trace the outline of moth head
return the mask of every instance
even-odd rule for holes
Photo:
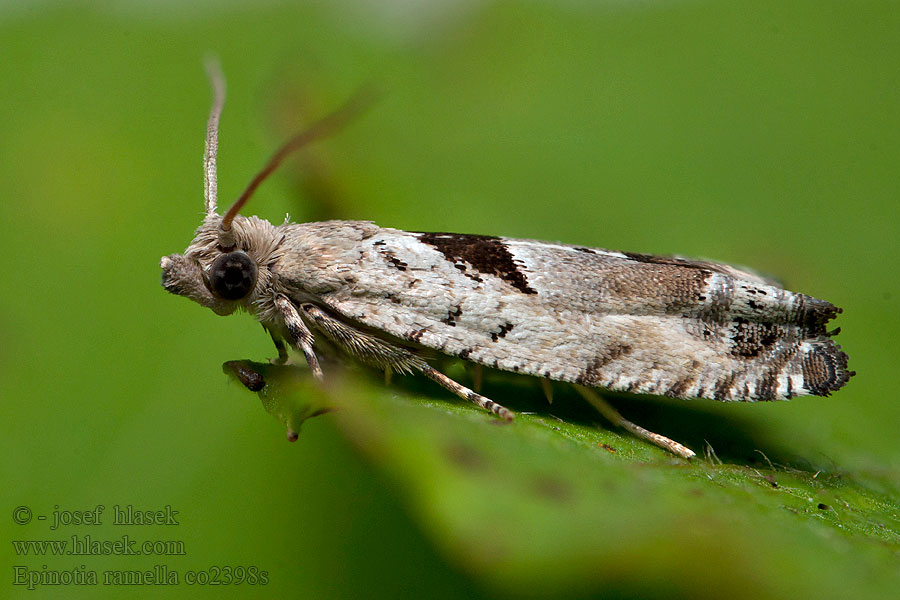
[[[244,251],[237,250],[232,252],[222,253],[205,267],[194,257],[176,254],[163,257],[160,264],[163,271],[162,284],[168,292],[187,297],[213,310],[218,314],[223,315],[231,314],[254,291],[258,276],[258,267],[252,258]]]
[[[227,298],[217,294],[208,273],[195,258],[186,255],[174,254],[162,258],[160,264],[163,271],[162,278],[162,285],[168,292],[189,298],[221,315],[231,314],[239,306],[234,298]],[[220,258],[228,256],[223,254]]]
[[[166,256],[161,259],[162,285],[169,292],[189,298],[221,315],[230,314],[240,307],[248,307],[259,298],[271,284],[272,273],[269,267],[281,257],[281,249],[279,243],[281,236],[271,224],[259,218],[238,216],[232,223],[225,241],[231,240],[232,245],[224,246],[221,223],[224,218],[214,213],[207,217],[195,233],[195,238],[184,253]]]
[[[167,291],[189,298],[221,315],[229,315],[249,299],[256,287],[259,270],[256,263],[249,254],[241,250],[221,253],[205,265],[194,256],[174,254],[162,258],[160,264],[162,271],[162,284]]]
[[[281,163],[288,155],[308,144],[333,133],[372,101],[371,93],[359,93],[336,111],[324,117],[286,142],[273,156],[224,215],[220,216],[217,211],[217,168],[218,128],[225,97],[224,77],[217,61],[209,60],[206,65],[213,91],[213,101],[207,124],[204,164],[206,218],[195,234],[195,239],[183,255],[175,254],[161,258],[162,284],[169,292],[189,298],[223,315],[230,314],[239,307],[253,301],[255,293],[265,286],[270,271],[260,266],[270,264],[279,256],[277,237],[270,223],[256,218],[238,216],[241,210],[258,187]]]

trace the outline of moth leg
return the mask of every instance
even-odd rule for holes
[[[500,417],[507,421],[512,421],[514,417],[513,413],[504,407],[458,383],[426,364],[421,370],[424,375],[461,398],[470,401]]]
[[[360,331],[330,315],[315,305],[311,304],[304,304],[300,307],[316,328],[322,331],[326,337],[357,359],[377,367],[404,372],[418,371],[461,398],[470,401],[510,422],[513,418],[513,413],[495,402],[463,386],[436,370],[410,351],[386,341],[366,332]]]
[[[269,334],[278,352],[278,358],[273,361],[277,365],[285,364],[289,358],[286,346],[283,340],[275,335],[275,333],[264,326],[264,327]]]
[[[472,367],[473,384],[472,384],[474,391],[479,392],[481,391],[483,379],[483,365],[475,363]]]
[[[313,347],[314,337],[304,323],[292,302],[285,295],[279,294],[275,298],[275,304],[281,313],[286,327],[297,348],[302,351],[315,378],[319,382],[323,381],[323,374]]]
[[[552,384],[549,379],[541,378],[540,381],[542,389],[547,400],[549,404],[553,404],[553,391]]]
[[[304,303],[300,307],[308,321],[327,338],[351,356],[365,363],[390,372],[410,373],[421,370],[424,361],[407,349],[400,347],[366,332],[361,331],[333,317],[314,304]]]
[[[664,436],[649,431],[627,420],[614,408],[609,404],[594,390],[580,385],[574,386],[584,398],[596,408],[604,417],[615,425],[625,429],[637,437],[646,440],[683,458],[691,458],[696,455],[692,450]]]

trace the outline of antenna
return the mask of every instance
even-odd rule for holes
[[[213,100],[207,124],[204,159],[204,182],[205,206],[207,215],[215,214],[217,210],[217,169],[218,129],[220,117],[223,108],[225,96],[225,81],[220,62],[216,56],[210,56],[205,61],[205,66],[213,93]]]
[[[255,176],[241,195],[225,214],[219,227],[219,243],[224,248],[234,247],[235,241],[231,229],[232,221],[262,182],[277,169],[287,156],[309,144],[330,136],[338,131],[347,123],[374,103],[377,95],[369,85],[360,89],[338,109],[318,120],[305,130],[292,137],[276,151],[266,164]],[[213,181],[215,167],[213,158]]]

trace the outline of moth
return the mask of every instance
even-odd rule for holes
[[[484,366],[538,377],[549,391],[549,380],[573,384],[586,399],[615,424],[684,458],[695,456],[686,446],[627,421],[600,396],[596,389],[684,398],[708,398],[724,401],[771,401],[806,395],[826,396],[842,387],[854,373],[827,325],[842,310],[823,300],[783,289],[778,283],[741,267],[701,260],[613,251],[566,244],[489,236],[412,232],[382,227],[368,221],[334,221],[273,225],[259,217],[239,214],[252,193],[289,153],[336,130],[354,110],[346,105],[285,143],[225,214],[218,215],[216,165],[219,121],[224,101],[224,79],[216,66],[210,72],[214,93],[207,127],[204,162],[206,216],[185,252],[161,258],[162,285],[169,292],[189,298],[223,316],[242,310],[252,314],[271,335],[282,363],[288,359],[286,344],[302,352],[316,380],[324,377],[316,354],[324,339],[359,361],[391,372],[418,373],[507,421],[514,413],[438,371],[424,358],[429,350]]]

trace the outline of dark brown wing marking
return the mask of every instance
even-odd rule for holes
[[[456,264],[467,263],[480,273],[497,276],[522,292],[528,294],[537,294],[536,290],[529,286],[526,276],[501,238],[488,236],[442,233],[418,233],[419,240],[433,247],[440,252],[450,261]],[[460,265],[462,271],[466,265]]]

